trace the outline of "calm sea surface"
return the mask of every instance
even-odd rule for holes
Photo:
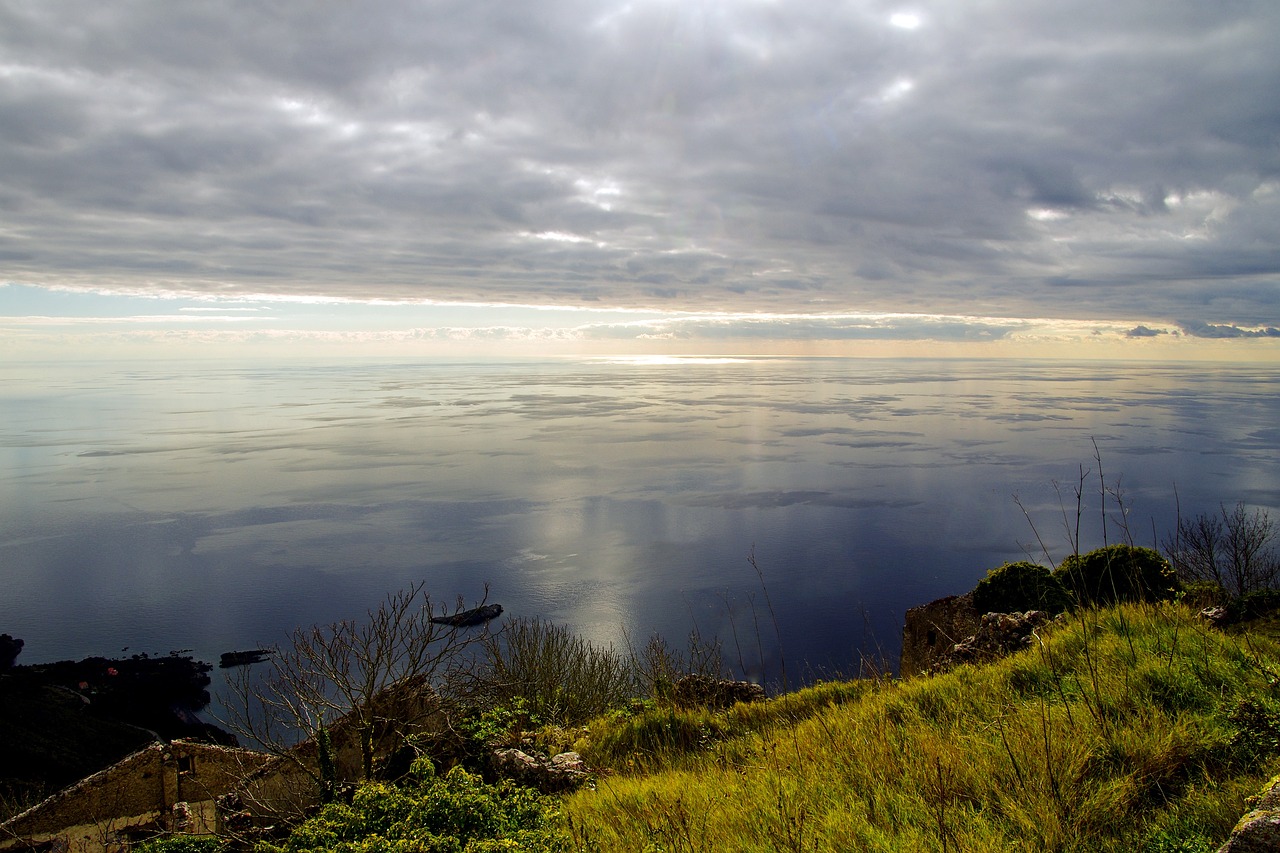
[[[897,654],[903,613],[910,606],[970,588],[990,567],[1042,553],[1017,495],[1055,561],[1070,551],[1055,481],[1071,513],[1081,464],[1090,472],[1083,546],[1101,545],[1095,441],[1108,487],[1120,486],[1138,545],[1162,538],[1175,516],[1175,487],[1184,513],[1242,500],[1280,515],[1280,369],[1265,366],[762,359],[756,360],[325,363],[119,363],[0,366],[0,630],[27,641],[21,662],[183,649],[214,662],[220,652],[278,641],[291,626],[358,616],[388,592],[422,579],[440,602],[489,593],[510,615],[547,617],[599,642],[640,642],[656,631],[681,644],[691,627],[723,639],[729,658],[755,677],[777,678],[784,660],[790,675],[856,667],[860,653]],[[764,583],[747,561],[753,549]],[[1113,519],[1108,541],[1123,536]]]

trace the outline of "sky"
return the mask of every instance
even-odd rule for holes
[[[270,354],[574,354],[613,353],[1076,356],[1277,360],[1280,342],[1280,5],[1271,0],[952,0],[914,3],[810,0],[533,0],[521,2],[369,0],[296,3],[0,0],[0,358]]]

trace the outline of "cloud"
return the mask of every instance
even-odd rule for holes
[[[886,313],[1092,320],[1199,316],[1216,325],[1280,324],[1280,250],[1274,236],[1280,201],[1274,141],[1280,131],[1279,6],[1123,0],[1067,6],[1048,0],[916,4],[909,12],[879,4],[643,3],[412,4],[390,0],[298,8],[221,0],[200,5],[11,2],[0,9],[0,262],[7,281],[138,293],[439,301],[779,313]],[[806,333],[875,337],[878,329],[818,321]],[[1007,327],[934,326],[939,336],[1007,335]]]
[[[1233,325],[1212,324],[1201,321],[1182,321],[1179,325],[1186,334],[1201,338],[1233,338],[1280,337],[1280,329],[1271,326],[1251,329],[1246,329]]]
[[[1127,337],[1135,338],[1154,337],[1168,333],[1162,329],[1152,329],[1142,325],[1138,325],[1126,333]]]
[[[586,338],[700,340],[911,340],[920,339],[943,340],[996,340],[1032,325],[1024,321],[1003,321],[992,318],[921,316],[910,315],[773,316],[728,315],[724,316],[684,317],[623,323],[589,325],[578,330]]]

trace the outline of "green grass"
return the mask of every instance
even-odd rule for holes
[[[885,680],[823,685],[720,714],[657,708],[596,720],[579,745],[589,761],[604,768],[596,790],[579,792],[564,802],[577,848],[594,851],[978,851],[1005,849],[1036,851],[1191,851],[1216,849],[1275,767],[1280,745],[1280,645],[1271,631],[1225,634],[1209,628],[1185,607],[1164,604],[1077,611],[1034,648],[998,662],[904,682]]]

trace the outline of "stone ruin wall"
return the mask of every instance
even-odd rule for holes
[[[949,596],[910,609],[906,612],[899,672],[901,677],[908,678],[928,671],[933,664],[956,644],[977,633],[981,623],[981,615],[973,603],[972,592],[957,596]]]

